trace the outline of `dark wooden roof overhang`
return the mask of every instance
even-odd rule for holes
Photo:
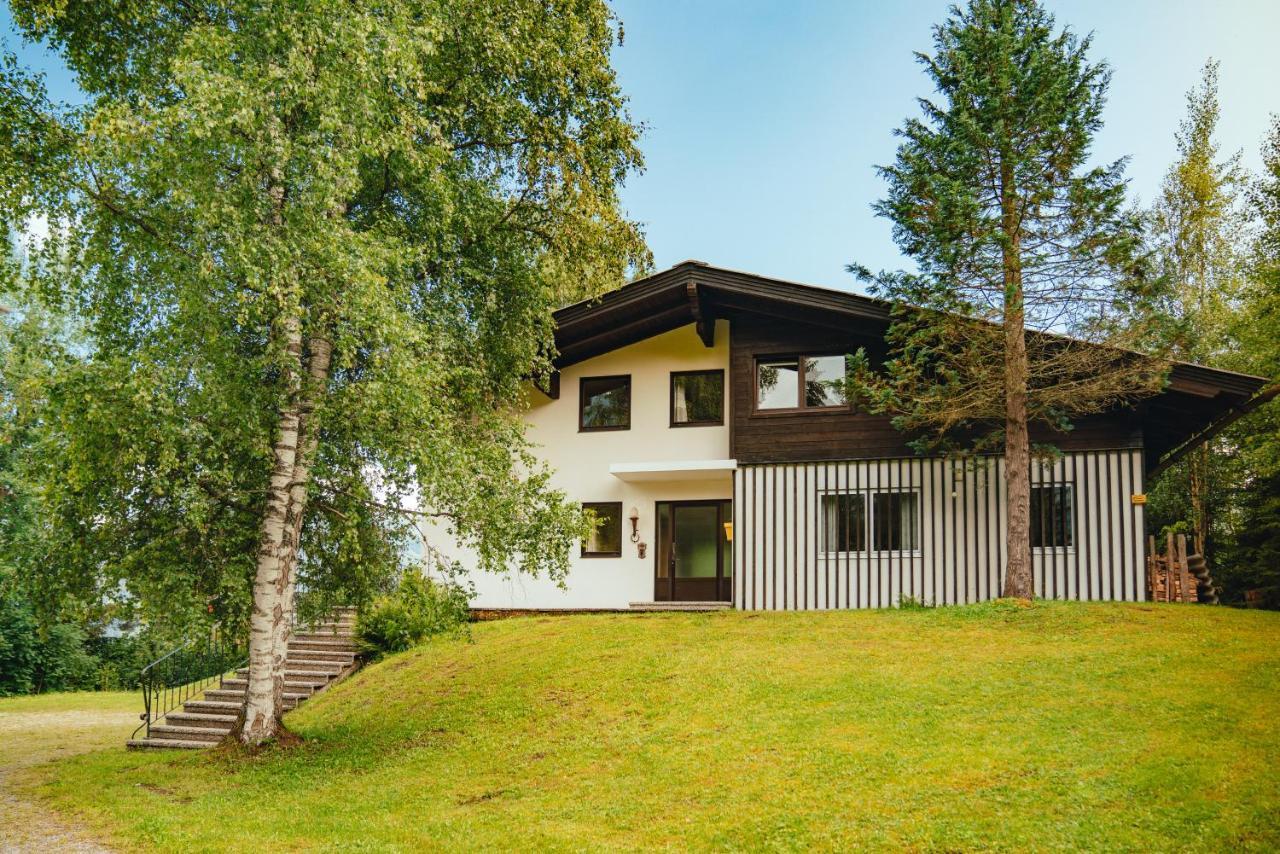
[[[847,330],[853,320],[885,327],[889,319],[889,303],[863,296],[712,267],[701,262],[688,261],[597,298],[556,311],[557,367],[562,368],[689,324],[696,324],[701,341],[709,347],[714,345],[714,321],[742,311],[814,325]]]
[[[556,368],[563,368],[686,325],[696,322],[687,287],[689,282],[682,265],[627,285],[596,300],[576,304],[556,312]]]
[[[747,313],[849,332],[854,338],[882,332],[889,325],[891,303],[861,295],[719,268],[697,261],[687,261],[594,299],[556,311],[557,370],[692,323],[707,347],[714,345],[714,320]],[[1148,472],[1157,473],[1211,434],[1204,433],[1222,419],[1267,401],[1253,401],[1269,382],[1262,378],[1186,363],[1174,363],[1170,371],[1168,386],[1160,394],[1142,401],[1137,408],[1143,427],[1145,460]]]

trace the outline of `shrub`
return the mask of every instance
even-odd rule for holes
[[[29,608],[15,597],[0,592],[0,696],[31,693],[34,689],[37,673],[39,652],[36,634],[36,622]]]
[[[85,633],[76,626],[64,623],[55,624],[42,632],[28,602],[12,594],[0,594],[0,696],[55,691],[91,690],[99,686],[98,659],[85,648]]]
[[[38,693],[97,689],[99,661],[85,649],[85,633],[77,626],[63,623],[50,627],[41,643],[41,665],[36,689]]]
[[[459,629],[470,617],[468,590],[460,585],[449,581],[437,581],[412,572],[405,574],[394,592],[376,599],[358,614],[356,626],[356,640],[361,651],[373,657],[406,650],[432,636]]]
[[[157,646],[146,633],[141,635],[105,636],[90,637],[86,643],[86,648],[98,662],[95,688],[99,690],[133,690],[140,687],[140,673],[142,668],[167,650],[164,644]]]

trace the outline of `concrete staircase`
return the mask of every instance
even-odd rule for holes
[[[360,665],[353,637],[355,608],[343,608],[336,611],[328,621],[307,628],[297,627],[289,642],[286,663],[284,691],[284,709],[292,710],[316,693],[353,672]],[[201,749],[214,746],[229,735],[244,703],[248,685],[248,669],[242,668],[215,686],[205,690],[202,697],[184,702],[180,710],[171,711],[151,725],[148,737],[127,741],[130,749]]]

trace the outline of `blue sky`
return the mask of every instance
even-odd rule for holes
[[[659,269],[689,258],[772,276],[839,287],[855,287],[842,267],[854,259],[875,269],[903,267],[886,222],[875,217],[869,207],[884,191],[873,165],[893,160],[893,131],[930,89],[912,54],[930,48],[930,27],[946,16],[946,1],[853,2],[834,0],[616,0],[626,37],[614,60],[634,118],[645,123],[646,172],[629,180],[623,196],[630,215],[643,222]],[[1151,201],[1174,154],[1174,133],[1184,112],[1185,92],[1196,84],[1206,58],[1220,59],[1222,119],[1219,138],[1225,152],[1243,150],[1246,167],[1257,168],[1259,146],[1272,114],[1280,113],[1280,0],[1052,0],[1059,23],[1095,35],[1094,56],[1112,63],[1114,77],[1103,130],[1094,149],[1099,160],[1130,156],[1131,192]],[[8,35],[27,61],[49,71],[52,91],[74,99],[74,81],[38,47],[20,45]],[[7,6],[0,2],[0,34],[10,32]]]

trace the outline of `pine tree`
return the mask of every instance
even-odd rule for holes
[[[903,124],[895,163],[880,170],[890,189],[875,210],[892,221],[895,240],[918,271],[874,276],[854,264],[849,268],[873,283],[872,291],[898,305],[889,331],[890,355],[883,366],[872,365],[864,353],[855,358],[853,390],[872,410],[892,413],[899,429],[914,435],[916,448],[972,453],[1004,448],[1008,508],[1006,596],[1030,598],[1033,594],[1029,532],[1031,424],[1068,430],[1072,418],[1122,405],[1158,387],[1162,367],[1122,349],[1139,337],[1126,323],[1135,295],[1143,294],[1140,219],[1125,207],[1122,161],[1088,168],[1091,141],[1099,128],[1110,73],[1105,63],[1089,62],[1090,38],[1054,30],[1054,19],[1035,0],[973,0],[934,29],[933,55],[917,54],[938,94],[919,101],[923,117]],[[1095,339],[1087,344],[1051,333],[1087,333]]]

